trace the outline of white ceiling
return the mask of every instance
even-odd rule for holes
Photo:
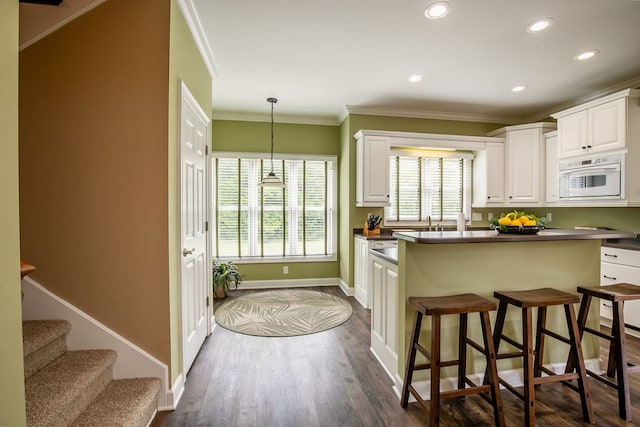
[[[640,84],[640,0],[449,0],[453,9],[446,18],[433,21],[424,18],[424,10],[430,0],[326,0],[320,1],[298,0],[249,1],[231,0],[192,0],[212,52],[216,76],[214,80],[214,114],[219,117],[240,117],[245,114],[265,114],[270,110],[266,98],[272,95],[280,99],[275,108],[276,116],[302,116],[301,120],[335,123],[346,114],[345,106],[353,106],[351,111],[422,117],[454,113],[462,117],[509,122],[536,121],[587,96]],[[541,33],[533,34],[526,31],[527,25],[542,17],[553,17],[553,26]],[[577,62],[572,57],[585,49],[599,49],[601,53],[589,61]],[[406,79],[413,73],[424,74],[423,82],[410,84]],[[517,84],[527,85],[525,92],[513,93],[510,89]]]
[[[214,72],[213,91],[214,117],[267,120],[270,106],[265,98],[273,96],[280,100],[275,107],[277,121],[336,124],[350,112],[415,117],[441,117],[510,123],[537,121],[558,110],[619,89],[640,86],[640,0],[449,0],[453,8],[445,19],[433,21],[424,18],[424,10],[431,0],[270,0],[177,0],[193,13],[199,35],[205,35],[209,47],[204,49]],[[20,4],[21,48],[105,0],[65,0],[59,7]],[[542,17],[554,18],[553,26],[541,33],[533,34],[526,31],[527,25]],[[577,62],[572,57],[585,49],[599,49],[601,53],[589,61]],[[411,84],[405,79],[413,73],[424,74],[423,82]],[[527,85],[525,92],[513,93],[510,89],[517,84]]]

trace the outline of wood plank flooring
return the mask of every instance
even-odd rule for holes
[[[355,309],[352,318],[341,326],[321,333],[299,337],[273,338],[245,336],[217,327],[204,344],[187,378],[186,390],[175,411],[160,413],[151,425],[155,427],[189,426],[280,427],[350,426],[397,426],[406,427],[426,425],[429,419],[417,404],[410,404],[407,410],[402,409],[392,387],[392,382],[370,351],[370,311],[363,309],[354,297],[346,297],[338,287],[307,288],[343,296]],[[547,384],[537,390],[536,425],[541,426],[570,426],[589,425],[583,422],[578,395],[560,384]],[[640,425],[640,374],[631,375],[631,394],[634,423],[628,423],[618,418],[616,391],[590,378],[591,395],[598,426],[627,426]],[[450,400],[442,403],[441,426],[494,426],[491,407],[478,396],[469,396],[464,401]],[[507,426],[520,426],[523,421],[522,402],[509,392],[502,390]],[[630,361],[640,358],[640,340],[630,337],[628,341]],[[609,348],[601,342],[601,356],[606,358]],[[254,291],[234,291],[236,294]]]

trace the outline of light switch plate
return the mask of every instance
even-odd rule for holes
[[[482,221],[482,213],[480,212],[473,212],[472,215],[472,221]]]

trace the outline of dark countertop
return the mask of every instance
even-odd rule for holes
[[[379,257],[393,264],[398,265],[398,252],[397,248],[384,248],[382,249],[369,249],[369,252],[371,255]]]
[[[637,237],[633,239],[629,238],[630,239],[610,239],[603,241],[602,246],[622,249],[635,250],[640,250],[640,237]]]
[[[492,230],[462,231],[464,232],[452,231],[424,232],[396,232],[391,234],[398,239],[416,243],[435,244],[462,243],[516,242],[531,241],[587,240],[636,239],[636,234],[632,232],[609,230],[561,229],[545,229],[536,234],[502,234]]]
[[[360,232],[361,233],[354,233],[355,236],[366,240],[382,240],[386,241],[391,240],[398,240],[390,233],[382,233],[378,235],[366,235]]]

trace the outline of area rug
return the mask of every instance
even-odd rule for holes
[[[240,333],[248,335],[274,337],[297,336],[310,334],[328,330],[341,324],[350,318],[352,314],[352,308],[347,301],[339,297],[328,293],[306,290],[290,289],[292,290],[276,290],[249,294],[232,299],[224,303],[216,310],[215,315],[216,323],[225,328]]]

